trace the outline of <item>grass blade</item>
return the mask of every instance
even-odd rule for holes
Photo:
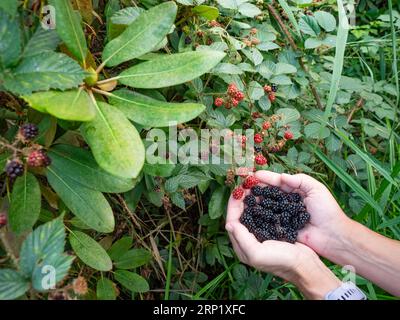
[[[339,84],[343,68],[344,58],[347,40],[348,35],[349,25],[345,10],[343,4],[342,0],[337,0],[339,16],[339,23],[336,42],[336,50],[333,65],[334,66],[332,76],[330,90],[326,107],[324,117],[326,121],[329,119],[334,102],[336,98],[337,92],[339,88]]]
[[[172,268],[172,249],[173,245],[172,236],[172,231],[170,235],[169,250],[168,259],[167,272],[166,283],[165,287],[165,291],[164,300],[169,300],[170,286],[171,282]]]
[[[300,29],[296,19],[293,13],[286,0],[278,0],[279,3],[282,8],[287,15],[289,19],[296,31],[296,32],[301,40],[302,38],[302,37]]]

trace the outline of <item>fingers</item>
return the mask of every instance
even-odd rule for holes
[[[316,180],[308,175],[302,174],[290,175],[285,173],[281,175],[282,189],[287,192],[291,192],[296,189],[297,189],[307,194],[313,189],[317,187],[320,183]]]
[[[260,170],[255,173],[255,177],[261,182],[265,184],[266,184],[279,187],[281,186],[281,174],[280,174],[273,172],[264,170]]]
[[[243,199],[238,200],[234,199],[232,195],[231,194],[229,201],[228,200],[227,213],[226,221],[227,223],[232,222],[237,222],[239,219],[244,209],[244,206]],[[249,194],[249,190],[245,190],[245,195]]]
[[[260,249],[260,244],[257,240],[254,235],[249,232],[246,227],[239,223],[234,223],[236,224],[232,224],[232,231],[230,232],[238,245],[240,249],[244,254],[246,257],[248,262],[253,259],[250,258]]]

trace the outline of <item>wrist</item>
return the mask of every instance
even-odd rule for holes
[[[341,286],[342,283],[322,261],[321,261],[316,254],[315,256],[310,256],[305,260],[300,263],[293,274],[294,276],[291,282],[295,284],[307,299],[318,300],[323,300],[327,293]]]

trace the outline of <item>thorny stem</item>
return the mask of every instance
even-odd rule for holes
[[[298,47],[292,37],[289,31],[285,25],[284,24],[280,16],[273,6],[269,3],[267,6],[271,14],[276,20],[285,34],[290,44],[294,51],[298,51]],[[307,73],[309,80],[309,86],[319,108],[323,110],[323,106],[321,100],[315,87],[313,83],[310,75],[308,70],[305,65],[303,60],[301,56],[298,58],[301,68]]]

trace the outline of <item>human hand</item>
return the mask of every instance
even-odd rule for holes
[[[260,243],[253,234],[249,232],[245,226],[240,223],[239,219],[244,209],[244,205],[243,200],[235,200],[232,196],[229,200],[227,214],[226,227],[234,249],[241,262],[254,267],[259,270],[272,273],[293,283],[309,298],[322,299],[327,292],[340,286],[340,282],[324,264],[320,260],[315,252],[305,245],[298,242],[294,244],[286,242],[271,240]],[[261,176],[263,182],[267,182],[269,185],[280,186],[281,182],[281,175],[270,172],[264,172]]]
[[[291,175],[287,174],[278,174],[267,171],[259,171],[254,174],[262,183],[267,183],[278,187],[285,192],[292,192],[299,193],[302,197],[307,210],[311,214],[311,219],[304,229],[300,230],[297,240],[311,248],[320,255],[330,258],[335,254],[334,251],[341,246],[338,242],[342,239],[350,232],[351,219],[346,216],[328,189],[321,183],[308,175],[302,174]]]

